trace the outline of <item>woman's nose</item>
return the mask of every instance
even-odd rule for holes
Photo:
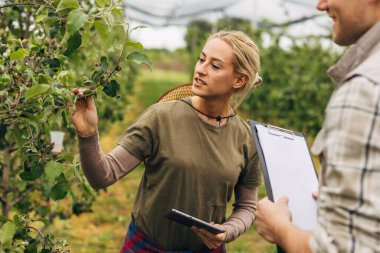
[[[198,74],[202,75],[206,74],[206,69],[204,65],[206,64],[202,64],[198,63],[199,64],[196,64],[195,68],[195,72]]]

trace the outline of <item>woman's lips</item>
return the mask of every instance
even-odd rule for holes
[[[206,85],[206,83],[201,79],[196,77],[195,79],[194,77],[195,82],[199,85]]]

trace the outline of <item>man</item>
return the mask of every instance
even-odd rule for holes
[[[291,224],[291,215],[287,206],[288,199],[284,196],[275,204],[265,198],[259,202],[256,217],[258,233],[270,242],[277,243],[288,253],[321,252],[325,253],[336,252],[380,252],[380,0],[318,0],[317,9],[324,11],[333,19],[333,39],[335,43],[345,46],[355,44],[337,64],[329,69],[328,73],[337,86],[327,106],[325,120],[322,130],[318,135],[312,148],[313,154],[321,156],[322,166],[321,172],[319,177],[318,226],[316,230],[312,232],[299,229]]]

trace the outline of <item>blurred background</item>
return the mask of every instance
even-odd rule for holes
[[[237,29],[248,33],[259,46],[261,50],[263,85],[252,92],[240,108],[240,114],[245,117],[273,124],[303,132],[307,135],[311,144],[322,123],[324,109],[333,87],[325,72],[343,50],[330,42],[330,19],[323,13],[318,12],[315,8],[316,1],[304,0],[224,0],[214,1],[192,0],[126,0],[126,14],[132,26],[147,25],[147,28],[137,30],[130,36],[144,45],[146,53],[152,61],[152,70],[146,69],[139,71],[129,99],[128,109],[125,111],[123,124],[118,123],[109,131],[104,132],[102,140],[104,149],[111,149],[124,128],[131,122],[148,106],[155,102],[161,94],[172,87],[191,81],[194,64],[208,35],[220,29]],[[139,168],[127,176],[123,180],[102,193],[94,205],[94,212],[62,223],[73,245],[74,252],[116,252],[121,244],[128,225],[131,207],[143,170]],[[244,252],[249,253],[276,252],[275,247],[257,236],[254,225],[249,231],[227,246],[228,252]],[[261,186],[260,197],[266,196],[265,187]]]
[[[0,1],[0,42],[9,46],[1,57],[11,58],[3,61],[0,57],[0,71],[11,65],[16,67],[22,76],[23,60],[31,58],[38,46],[38,66],[46,66],[43,73],[37,67],[26,73],[31,77],[34,70],[37,77],[32,81],[52,85],[61,89],[90,85],[100,80],[101,85],[92,89],[98,90],[97,103],[100,120],[99,129],[102,147],[105,152],[112,150],[124,130],[150,105],[156,102],[163,93],[178,85],[191,82],[195,63],[206,40],[210,34],[221,29],[234,29],[244,31],[256,42],[260,49],[263,84],[250,93],[237,112],[245,119],[252,119],[305,133],[310,145],[323,123],[324,109],[334,87],[325,72],[345,50],[331,43],[331,22],[326,14],[318,12],[315,7],[317,1],[303,0],[233,0],[206,1],[202,0],[126,0],[118,2],[119,9],[106,9],[108,1],[72,0],[52,1],[50,7],[37,8],[33,5],[25,6],[19,1]],[[67,119],[67,107],[63,104],[63,108],[59,107],[49,119],[50,129],[58,128],[65,133],[63,158],[75,164],[74,170],[64,167],[63,173],[70,184],[66,199],[56,198],[54,203],[46,195],[52,181],[58,180],[57,175],[50,175],[50,184],[38,184],[20,183],[30,196],[22,193],[13,212],[18,211],[48,218],[53,223],[45,230],[68,241],[71,252],[86,253],[119,252],[130,220],[130,215],[135,195],[144,170],[141,165],[117,183],[104,190],[96,191],[89,189],[79,169],[76,145],[76,135]],[[266,242],[258,236],[254,224],[245,234],[227,245],[228,252],[245,252],[249,253],[276,252],[275,246]],[[115,54],[124,42],[122,36],[127,28],[129,33],[128,41],[129,51],[125,60]],[[64,24],[65,10],[81,9],[75,13],[81,22]],[[102,75],[119,64],[118,73],[111,82],[101,83]],[[124,30],[112,26],[120,20],[125,22]],[[5,81],[6,74],[1,74],[0,87],[8,85]],[[3,153],[2,138],[7,138],[7,134],[0,134],[0,148]],[[260,198],[267,195],[263,184],[260,189]],[[15,97],[12,89],[8,88],[9,98]],[[43,197],[35,194],[34,189],[39,189]],[[58,15],[54,15],[48,8],[57,10]],[[318,161],[314,158],[316,169],[320,169]],[[50,96],[56,96],[61,90],[56,90]],[[38,29],[38,22],[43,23],[43,28]],[[92,38],[91,32],[98,32]],[[90,13],[100,13],[97,17]],[[12,48],[16,53],[8,53]],[[11,8],[1,7],[9,4]],[[60,185],[67,183],[61,180]],[[51,2],[46,0],[42,4]]]

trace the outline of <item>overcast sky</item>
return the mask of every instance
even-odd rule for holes
[[[225,15],[249,19],[253,24],[257,24],[261,20],[265,18],[276,23],[280,23],[320,13],[314,8],[317,1],[307,0],[241,0],[226,9],[224,14],[220,12],[211,12],[206,14],[208,19],[212,21],[221,18]],[[184,37],[186,30],[186,26],[169,26],[163,27],[151,26],[147,28],[134,31],[132,37],[143,44],[147,48],[166,48],[172,50],[185,46]],[[300,24],[291,26],[289,32],[295,35],[322,34],[326,34],[331,26],[331,22],[326,14],[322,16]],[[304,1],[304,4],[296,4],[292,1]],[[140,22],[132,22],[133,25],[143,24]],[[128,17],[128,8],[127,15]]]

